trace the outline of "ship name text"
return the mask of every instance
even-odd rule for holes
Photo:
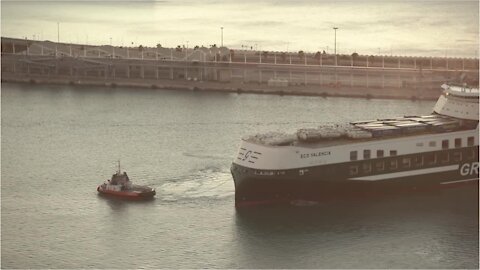
[[[470,164],[468,163],[463,164],[460,168],[460,174],[463,176],[470,175],[479,174],[479,164],[478,162],[474,162]]]
[[[323,156],[331,155],[331,152],[329,151],[325,151],[321,152],[317,152],[302,154],[300,154],[300,158],[302,159],[307,158],[311,158]]]

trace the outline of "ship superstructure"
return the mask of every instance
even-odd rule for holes
[[[237,155],[232,164],[231,170],[235,185],[235,200],[237,206],[260,203],[266,203],[299,200],[319,200],[349,196],[376,194],[386,194],[462,184],[471,184],[478,185],[478,121],[479,89],[444,84],[442,93],[435,106],[432,114],[423,116],[406,116],[395,118],[352,122],[346,125],[321,126],[315,129],[301,129],[291,135],[269,134],[251,136],[243,139]]]

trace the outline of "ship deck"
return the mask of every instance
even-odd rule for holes
[[[291,145],[309,148],[315,148],[356,143],[389,139],[436,134],[459,131],[472,130],[478,127],[478,120],[465,120],[437,114],[422,116],[406,116],[395,118],[371,120],[352,122],[347,125],[349,126],[337,127],[341,131],[335,130],[336,136],[328,137],[328,130],[332,131],[332,127],[320,127],[313,132],[321,133],[323,129],[327,129],[327,136],[321,136],[314,139],[307,140],[301,139],[298,133],[289,135],[284,134],[277,137],[265,135],[261,136],[257,135],[243,140],[252,143],[270,146],[284,146]],[[347,136],[348,131],[353,131],[351,130],[372,135],[368,138],[354,138]]]

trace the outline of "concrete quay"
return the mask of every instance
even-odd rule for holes
[[[336,55],[320,54],[272,52],[237,51],[226,48],[163,48],[95,46],[2,38],[2,82],[44,83],[115,87],[140,87],[158,89],[170,89],[200,91],[212,91],[290,95],[341,96],[372,98],[437,99],[440,91],[439,86],[446,81],[466,82],[472,85],[478,85],[478,59],[427,58],[348,55]]]

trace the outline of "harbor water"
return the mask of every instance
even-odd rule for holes
[[[478,268],[478,192],[476,188],[466,187],[395,197],[333,202],[310,205],[256,207],[236,210],[234,206],[234,186],[229,170],[242,136],[271,131],[295,132],[299,128],[315,127],[323,123],[343,123],[351,121],[431,113],[434,102],[422,101],[310,97],[283,96],[187,91],[166,91],[143,89],[99,88],[1,83],[1,268],[432,268]],[[95,188],[115,172],[118,159],[134,183],[155,187],[157,194],[155,200],[143,202],[127,201],[100,197]]]

